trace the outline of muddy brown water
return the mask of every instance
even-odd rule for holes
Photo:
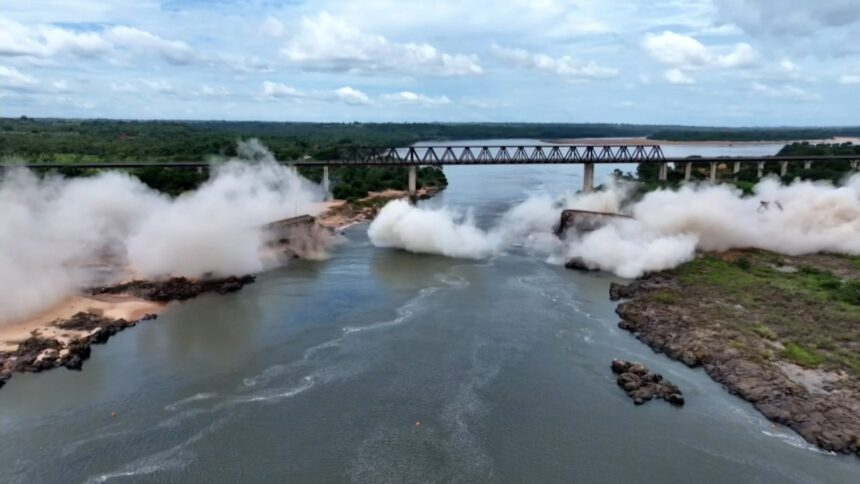
[[[299,262],[264,275],[236,295],[208,295],[170,308],[159,318],[123,332],[95,350],[81,372],[59,371],[15,376],[0,392],[0,482],[24,483],[115,482],[750,482],[858,482],[860,458],[822,454],[787,429],[773,426],[746,403],[726,393],[703,373],[657,355],[619,328],[607,293],[611,275],[577,273],[545,263],[543,257],[519,246],[488,260],[470,261],[373,248],[367,239],[364,226],[347,230],[349,242],[324,262]],[[581,168],[561,166],[448,167],[449,190],[427,203],[472,209],[478,222],[486,227],[508,207],[537,191],[557,193],[581,187]],[[657,401],[636,408],[615,384],[609,365],[613,357],[641,361],[682,388],[688,403],[681,409]],[[722,146],[719,154],[736,153]]]

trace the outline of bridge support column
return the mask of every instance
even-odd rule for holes
[[[717,163],[715,162],[710,162],[710,174],[709,178],[712,183],[716,183],[717,181]]]
[[[327,166],[323,166],[322,185],[323,190],[325,194],[325,199],[327,200],[331,198],[330,185],[329,171],[329,167]]]
[[[760,179],[763,177],[764,171],[765,162],[757,162],[757,178]]]
[[[692,162],[687,162],[685,165],[684,181],[690,181],[691,177],[692,167]]]
[[[851,162],[851,169],[855,171],[857,171],[858,167],[858,160],[855,160]]]
[[[410,166],[408,173],[408,192],[410,196],[415,196],[417,193],[417,168],[414,166]]]
[[[811,161],[807,161],[809,160],[803,162],[803,166],[804,170],[808,170],[811,169]]]
[[[741,168],[741,164],[739,161],[735,161],[734,163],[733,161],[733,167],[732,171],[734,176],[734,178],[736,181]]]
[[[583,192],[592,192],[594,187],[594,163],[583,163]]]
[[[294,176],[299,176],[299,173],[297,165],[291,164],[289,166],[291,174],[296,175]]]
[[[667,180],[668,168],[667,163],[663,162],[658,165],[658,177],[660,181],[665,181]]]
[[[788,162],[786,161],[781,161],[780,164],[780,177],[785,177],[787,173]]]

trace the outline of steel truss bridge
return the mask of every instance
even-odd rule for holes
[[[860,155],[804,156],[666,157],[659,145],[579,145],[575,144],[517,145],[440,145],[383,148],[357,147],[346,150],[336,158],[328,160],[317,160],[305,159],[278,162],[298,168],[316,166],[324,168],[323,185],[328,188],[328,166],[409,166],[409,191],[415,193],[415,169],[420,166],[466,165],[553,164],[580,164],[584,165],[583,178],[583,189],[587,191],[593,187],[594,164],[658,164],[659,179],[666,180],[670,162],[676,167],[685,166],[685,180],[690,180],[692,164],[710,163],[710,181],[716,182],[717,164],[732,164],[732,173],[737,174],[740,170],[741,163],[757,163],[758,175],[762,176],[765,163],[779,163],[779,173],[785,176],[789,162],[802,162],[807,170],[813,162],[827,162],[838,161],[850,163],[853,169],[857,168]],[[208,162],[196,161],[180,161],[176,162],[119,162],[70,164],[46,163],[15,164],[11,163],[0,164],[0,168],[19,166],[35,169],[120,169],[153,167],[179,169],[204,169],[218,165],[217,161]]]

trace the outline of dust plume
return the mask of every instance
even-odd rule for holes
[[[649,193],[638,202],[632,203],[630,185],[610,185],[605,191],[554,198],[547,195],[533,196],[507,211],[492,228],[483,230],[466,220],[459,220],[447,210],[430,210],[408,206],[403,201],[393,210],[383,209],[369,231],[372,241],[378,245],[459,257],[485,257],[518,243],[542,242],[531,246],[544,248],[551,262],[561,263],[575,256],[590,268],[609,271],[624,277],[637,277],[647,272],[671,268],[693,258],[697,250],[720,251],[735,248],[757,248],[793,255],[826,251],[856,255],[860,254],[860,175],[854,175],[839,187],[823,182],[798,181],[784,186],[772,178],[763,179],[748,196],[730,185],[686,185],[676,190],[660,190]],[[562,210],[567,208],[632,214],[633,219],[609,218],[595,230],[578,233],[571,231],[563,242],[548,237]],[[440,235],[461,232],[469,233],[468,239]]]
[[[275,163],[273,155],[255,140],[239,144],[240,158],[220,163],[211,171],[210,178],[195,191],[172,198],[152,190],[135,178],[121,172],[107,171],[92,177],[67,179],[56,175],[41,178],[24,169],[9,169],[0,178],[0,324],[30,315],[89,285],[104,283],[105,275],[120,268],[128,270],[136,277],[155,278],[174,276],[200,277],[206,275],[222,276],[258,272],[282,262],[269,250],[265,250],[272,236],[264,227],[267,223],[301,214],[315,214],[324,195],[319,187],[293,173],[289,168]],[[296,249],[320,258],[325,249],[304,237]]]

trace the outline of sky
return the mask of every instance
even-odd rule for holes
[[[857,0],[493,0],[418,1],[389,0],[2,0],[0,7],[0,116],[301,121],[591,122],[742,126],[860,125],[860,5]]]

